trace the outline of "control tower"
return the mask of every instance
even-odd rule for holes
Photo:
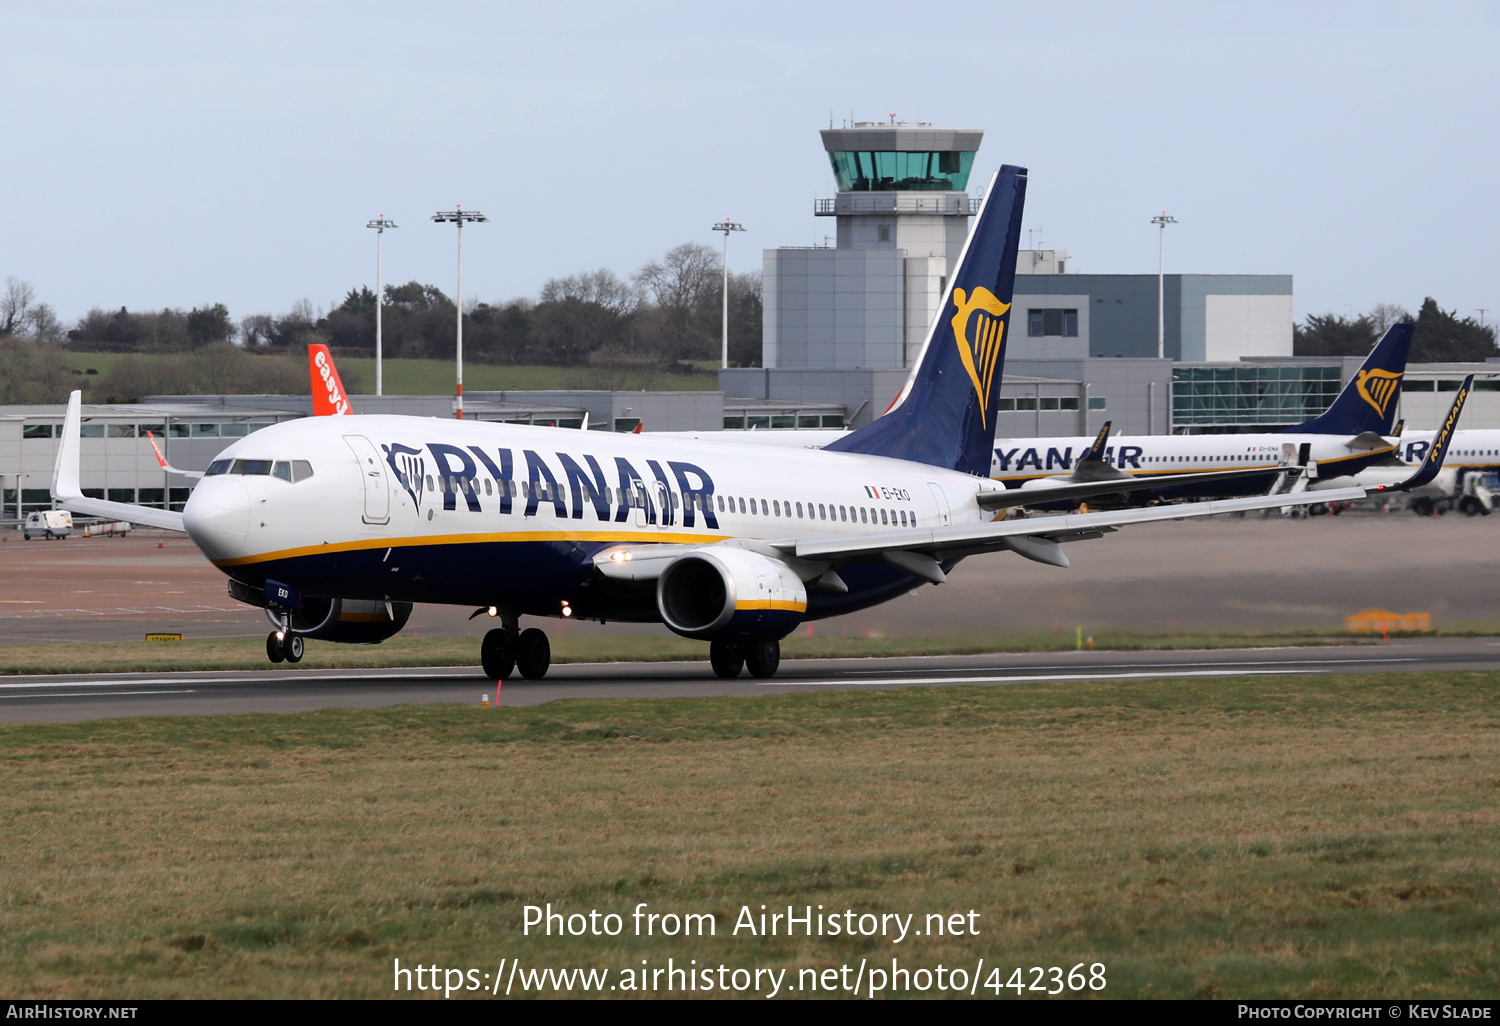
[[[836,248],[774,248],[764,253],[765,308],[763,366],[770,368],[896,369],[906,367],[917,355],[941,300],[950,267],[957,262],[979,203],[965,191],[983,132],[896,122],[866,122],[820,132],[839,190],[834,198],[816,200],[814,214],[836,218]]]

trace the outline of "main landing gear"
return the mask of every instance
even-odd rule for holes
[[[551,657],[549,640],[542,630],[535,628],[518,631],[516,615],[502,614],[502,627],[490,630],[481,643],[481,663],[487,678],[500,681],[517,671],[526,679],[536,680],[544,677],[550,668]]]
[[[716,676],[725,679],[737,678],[743,668],[748,668],[752,676],[763,679],[773,677],[779,668],[780,650],[778,641],[760,641],[744,639],[735,641],[713,641],[710,645],[710,662]]]
[[[305,642],[302,636],[281,631],[273,631],[266,638],[266,651],[269,661],[274,664],[284,662],[295,664],[302,660],[305,649]]]

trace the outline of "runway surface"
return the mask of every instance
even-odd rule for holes
[[[499,693],[502,705],[534,705],[565,698],[676,697],[771,694],[830,688],[890,688],[963,685],[982,686],[1046,683],[1347,673],[1393,673],[1500,669],[1500,638],[1430,638],[1367,646],[1189,651],[1039,653],[943,657],[785,661],[777,677],[764,681],[745,676],[728,682],[713,677],[706,662],[578,664],[558,665],[544,681],[507,680]],[[494,682],[485,680],[478,668],[441,668],[373,671],[279,670],[158,674],[59,675],[0,678],[0,721],[72,721],[115,717],[301,711],[332,707],[356,708],[435,703],[479,705],[482,694],[494,701]]]
[[[941,587],[927,587],[874,608],[813,624],[818,636],[935,636],[1112,629],[1153,630],[1339,628],[1345,616],[1375,605],[1397,612],[1427,612],[1440,631],[1500,628],[1500,594],[1493,561],[1500,516],[1419,518],[1407,513],[1350,513],[1302,520],[1222,517],[1144,525],[1066,547],[1073,567],[1062,570],[1003,553],[966,559]],[[263,637],[269,627],[262,612],[229,599],[224,575],[208,563],[184,536],[146,531],[132,537],[23,543],[15,533],[0,532],[0,579],[13,584],[0,597],[0,646],[9,643],[140,640],[147,631],[181,631],[189,637]],[[459,636],[484,632],[468,619],[471,607],[419,605],[402,635]],[[661,626],[553,622],[540,624],[552,634],[662,635]]]

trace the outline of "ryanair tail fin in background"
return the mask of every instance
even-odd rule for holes
[[[314,344],[308,346],[309,366],[314,416],[347,415],[352,413],[348,397],[326,345]]]
[[[1011,309],[1019,237],[1027,180],[1027,169],[1003,164],[991,179],[983,204],[956,267],[952,271],[940,311],[902,392],[883,417],[825,446],[825,451],[844,451],[899,458],[988,477]]]
[[[1399,323],[1391,326],[1361,367],[1326,412],[1312,420],[1287,429],[1287,433],[1305,433],[1355,435],[1368,431],[1385,437],[1392,433],[1400,391],[1413,334],[1414,324]]]

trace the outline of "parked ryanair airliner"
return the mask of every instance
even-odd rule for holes
[[[184,531],[228,578],[231,596],[267,610],[278,628],[266,638],[269,659],[298,661],[305,637],[366,644],[392,636],[404,625],[414,602],[460,604],[499,617],[479,648],[486,675],[542,677],[551,661],[544,631],[518,626],[523,616],[659,622],[680,635],[706,641],[716,674],[771,676],[780,664],[779,641],[804,621],[846,613],[889,600],[924,582],[941,583],[965,556],[1004,551],[1066,567],[1062,544],[1101,536],[1123,525],[1304,503],[1312,496],[1287,495],[1011,521],[994,520],[1022,496],[988,479],[1027,174],[1008,164],[997,170],[914,370],[893,407],[879,419],[820,450],[752,448],[708,441],[401,416],[323,416],[276,424],[233,443],[214,461],[180,513],[84,498],[79,487],[79,393],[71,398],[52,486],[63,508]],[[1117,481],[1059,488],[1069,498],[1120,490]],[[1316,502],[1363,498],[1363,488],[1318,494]]]

